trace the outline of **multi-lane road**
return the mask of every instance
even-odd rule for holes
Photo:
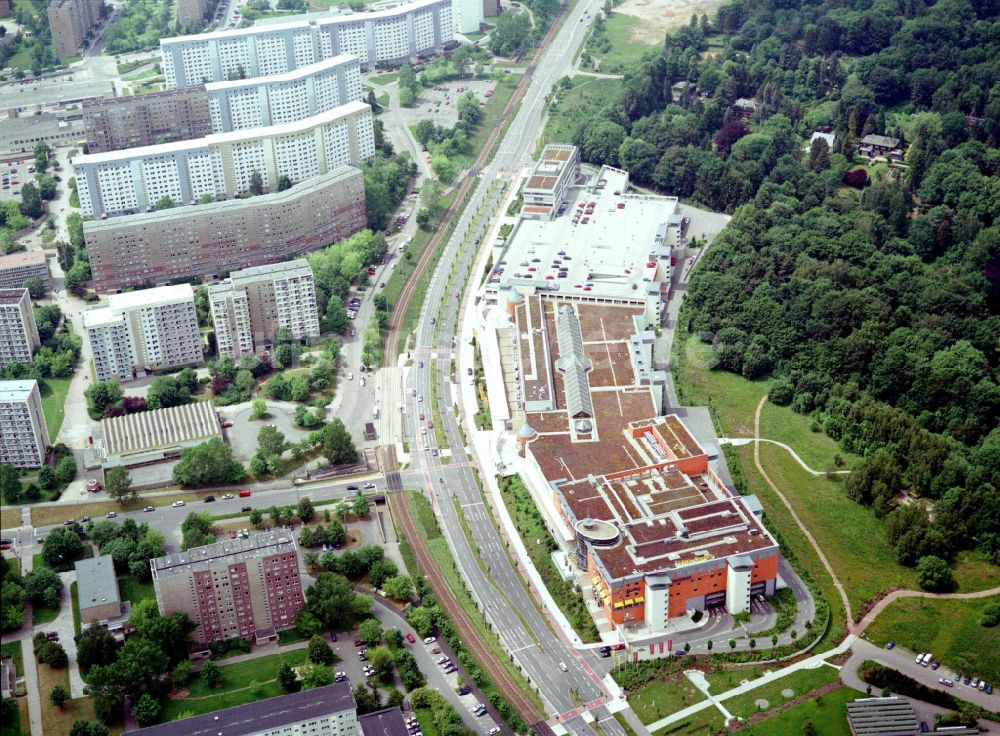
[[[549,713],[571,733],[597,734],[592,721],[599,722],[603,734],[624,734],[603,703],[606,697],[597,671],[599,658],[593,650],[576,650],[556,634],[537,607],[508,556],[491,518],[472,468],[468,464],[442,465],[442,458],[434,452],[434,432],[422,435],[416,417],[431,414],[431,365],[435,365],[436,395],[440,423],[450,448],[461,451],[466,442],[453,408],[451,374],[459,313],[452,293],[470,283],[471,269],[505,187],[510,185],[532,152],[543,123],[545,97],[559,78],[572,73],[574,56],[590,25],[584,21],[599,8],[598,0],[582,0],[569,12],[560,30],[533,67],[528,68],[532,78],[519,109],[499,144],[493,161],[485,166],[431,279],[416,331],[414,368],[407,374],[405,404],[409,420],[405,425],[411,450],[411,467],[424,471],[424,485],[441,521],[443,532],[458,566],[489,623],[530,683],[536,687]],[[475,550],[464,533],[457,503],[476,541]]]

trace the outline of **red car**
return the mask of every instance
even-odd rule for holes
[[[415,638],[412,633],[406,633],[405,636],[406,640],[410,643],[415,643]]]
[[[616,651],[620,651],[625,649],[625,645],[623,644],[617,644],[612,647],[612,649]]]
[[[240,490],[238,495],[242,498],[251,496],[251,492],[250,490],[244,489],[245,490]]]
[[[360,639],[355,639],[352,644],[356,647],[360,647],[364,645],[364,642]]]

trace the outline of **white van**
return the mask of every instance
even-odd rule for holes
[[[925,653],[918,653],[915,659],[915,663],[919,665],[920,664],[921,664],[923,659],[925,655]]]
[[[924,654],[921,663],[920,661],[921,666],[928,667],[931,662],[933,658],[933,654],[929,652]]]

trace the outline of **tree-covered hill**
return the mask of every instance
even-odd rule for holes
[[[961,548],[977,546],[1000,563],[1000,314],[1000,2],[836,0],[806,4],[790,0],[737,0],[722,7],[714,23],[691,23],[625,76],[620,100],[580,122],[574,138],[587,161],[623,166],[639,182],[734,214],[733,220],[704,257],[692,280],[681,323],[716,340],[721,368],[749,377],[774,376],[770,399],[816,417],[830,435],[864,459],[845,483],[847,494],[887,518],[887,531],[903,565],[927,556],[950,558]],[[861,138],[872,133],[900,139],[904,161],[875,163],[854,157]],[[893,497],[907,488],[934,502],[931,515],[918,506],[897,507]],[[757,111],[741,120],[732,104],[739,98],[756,98]],[[832,151],[823,143],[808,144],[815,129],[836,135]]]

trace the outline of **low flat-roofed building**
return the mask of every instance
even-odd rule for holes
[[[392,707],[359,716],[358,721],[363,736],[409,736],[409,731],[400,707]]]
[[[135,736],[259,736],[359,736],[360,730],[350,683],[344,682],[253,702],[188,718],[172,721],[127,732]]]
[[[0,256],[0,288],[22,288],[29,279],[36,278],[40,279],[47,292],[51,287],[51,280],[46,257],[43,251],[27,251]]]
[[[121,617],[122,605],[113,559],[109,554],[92,558],[79,560],[74,563],[77,577],[77,591],[80,615],[83,624],[93,624]]]
[[[652,326],[659,325],[670,287],[672,250],[680,245],[682,218],[677,197],[628,194],[628,172],[603,166],[595,183],[605,182],[603,186],[571,189],[569,210],[553,219],[519,219],[512,233],[494,253],[494,263],[484,288],[486,300],[500,302],[511,293],[538,294],[550,299],[643,307],[646,320]]]
[[[103,465],[107,467],[140,465],[177,458],[183,448],[201,443],[214,438],[222,438],[220,423],[211,402],[194,402],[189,404],[103,419],[101,425],[104,458]]]
[[[579,172],[580,154],[576,146],[563,144],[549,143],[543,150],[522,190],[523,202],[521,213],[522,217],[530,219],[552,219],[566,201],[568,188],[574,183]]]

